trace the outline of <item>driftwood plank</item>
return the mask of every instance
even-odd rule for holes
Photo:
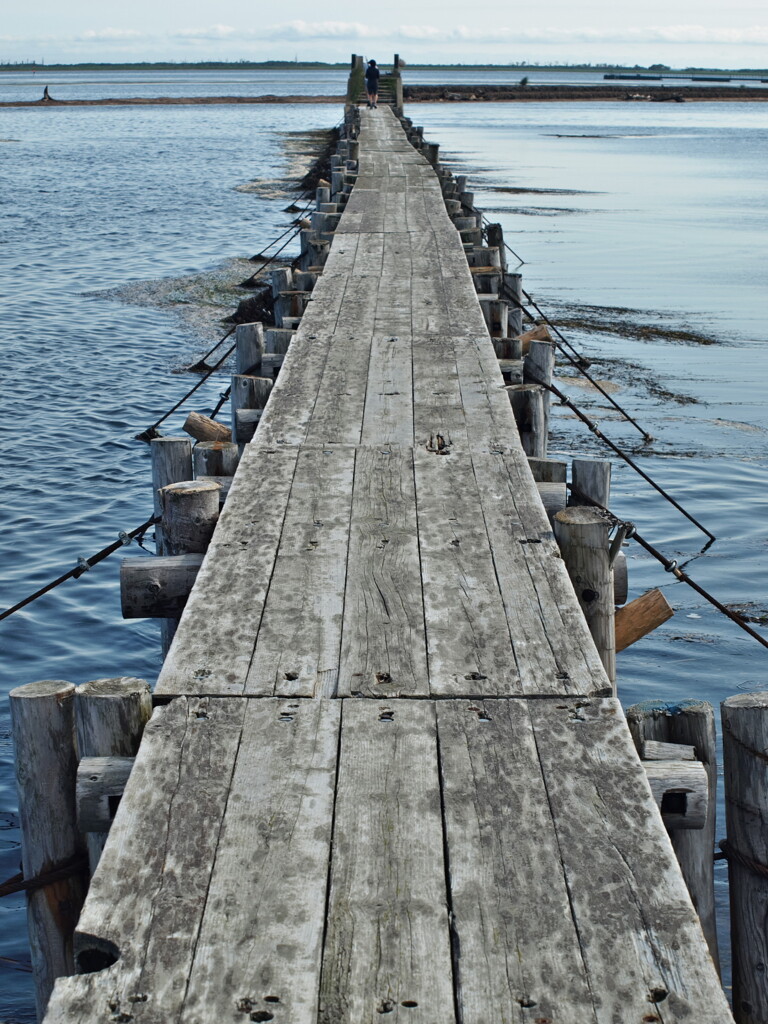
[[[358,450],[356,462],[347,582],[342,635],[342,656],[338,691],[340,695],[363,694],[372,696],[425,695],[429,693],[421,582],[417,536],[412,451],[384,447]]]
[[[244,691],[250,695],[269,695],[332,696],[335,692],[338,672],[355,453],[353,449],[325,449],[305,448],[300,451],[278,551]]]
[[[319,1024],[356,1024],[381,1020],[449,1024],[455,1020],[434,713],[432,702],[351,700],[344,702],[327,934],[323,962]]]
[[[439,696],[482,694],[519,694],[521,690],[510,631],[491,553],[470,456],[416,450],[414,455],[419,536],[431,694]]]
[[[586,1024],[597,1021],[577,931],[572,918],[566,885],[526,702],[514,700],[460,701],[437,701],[437,710],[451,902],[458,958],[456,984],[463,1024],[485,1024],[489,1021],[521,1022],[542,1019],[563,1024]]]
[[[244,688],[280,539],[297,459],[297,449],[264,449],[250,444],[241,460],[230,493],[181,619],[172,647],[164,663],[155,692],[164,696],[183,694],[240,694]]]

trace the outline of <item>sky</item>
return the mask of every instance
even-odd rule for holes
[[[296,0],[284,6],[263,0],[186,0],[182,5],[162,0],[38,0],[32,4],[4,0],[0,25],[0,62],[19,61],[56,62],[170,60],[304,60],[347,61],[353,52],[387,63],[395,52],[411,63],[602,63],[739,68],[768,68],[768,5],[762,0],[645,0],[629,4],[624,0],[541,0],[524,6],[517,0],[487,0],[476,6],[464,0],[389,0],[381,6],[343,0],[324,5]]]

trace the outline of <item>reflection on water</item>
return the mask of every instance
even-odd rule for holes
[[[725,602],[768,606],[764,502],[767,453],[764,410],[767,371],[764,296],[759,268],[765,265],[766,200],[765,131],[760,110],[747,104],[647,105],[563,104],[419,106],[416,115],[449,164],[469,174],[479,206],[497,209],[510,244],[524,259],[524,286],[568,323],[568,336],[595,361],[596,376],[612,382],[615,396],[656,439],[637,455],[643,466],[717,535],[717,543],[702,556],[703,537],[621,462],[614,467],[614,508],[670,557],[690,561],[689,573]],[[132,437],[175,402],[189,382],[169,371],[194,354],[216,324],[197,328],[165,308],[117,302],[115,291],[135,282],[196,275],[235,257],[249,257],[291,223],[285,200],[237,190],[249,181],[279,179],[287,173],[281,132],[331,126],[342,113],[334,106],[182,107],[5,111],[3,135],[19,141],[2,149],[0,184],[6,202],[0,215],[0,332],[5,374],[3,424],[8,460],[0,549],[3,608],[145,519],[150,505],[148,451]],[[116,557],[2,623],[3,695],[14,684],[51,676],[80,682],[109,673],[154,677],[158,667],[156,626],[120,618]],[[660,585],[678,612],[663,628],[619,656],[619,686],[624,701],[699,696],[717,703],[732,692],[763,686],[764,651],[638,548],[628,548],[631,596]],[[19,858],[6,701],[0,710],[0,876],[14,874]],[[0,963],[0,1020],[32,1021],[28,977]],[[596,393],[565,380],[564,387],[619,442],[635,449],[639,438]],[[0,905],[0,957],[24,959],[23,900],[6,898]],[[553,422],[554,452],[599,454],[590,434],[560,409]],[[638,329],[653,324],[714,339],[706,346]],[[203,389],[195,409],[213,406],[224,384],[220,378]],[[122,83],[127,88],[166,84],[152,75]],[[594,329],[597,307],[617,330]],[[580,216],[560,214],[573,191]],[[183,413],[168,424],[177,433]]]

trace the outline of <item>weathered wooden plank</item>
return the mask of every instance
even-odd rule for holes
[[[333,809],[341,701],[250,700],[248,704],[229,799],[221,831],[183,1009],[183,1024],[240,1024],[245,1020],[284,1020],[296,1024],[316,1023]]]
[[[60,980],[49,1003],[46,1022],[53,1024],[120,1018],[149,1024],[178,1018],[198,934],[243,723],[246,702],[239,699],[220,701],[182,697],[156,712],[145,729],[143,740],[90,889],[75,935],[76,962],[86,974]]]
[[[334,694],[338,675],[355,454],[354,449],[329,450],[308,448],[300,451],[278,551],[244,691],[248,695],[317,696]]]
[[[306,437],[307,444],[359,444],[364,410],[371,347],[380,277],[380,263],[373,245],[366,262],[367,274],[357,274],[347,282],[344,310],[339,315]]]
[[[729,1011],[696,916],[642,768],[634,750],[618,700],[572,700],[530,701],[528,706],[572,908],[600,1021],[639,1020],[654,1014],[666,1024],[681,1021],[714,1024],[730,1020]]]
[[[510,631],[492,557],[471,460],[468,455],[418,451],[414,455],[419,538],[431,694],[439,696],[481,694],[519,694],[521,690]]]
[[[523,692],[530,694],[563,693],[598,694],[610,692],[610,685],[579,609],[542,506],[523,456],[475,452],[472,457],[491,548],[510,626]]]
[[[598,1020],[575,926],[528,711],[524,700],[452,701],[436,702],[437,711],[451,905],[458,957],[456,987],[463,1024],[485,1024],[489,1021],[522,1022],[540,1019],[566,1024],[587,1024]]]
[[[280,538],[297,459],[297,449],[265,449],[252,445],[245,449],[229,497],[185,608],[171,649],[163,665],[155,691],[157,695],[168,696],[183,694],[238,694],[243,692]]]
[[[340,713],[339,702],[180,698],[156,714],[147,730],[78,930],[76,943],[82,969],[103,971],[65,980],[56,992],[46,1019],[50,1022],[124,1018],[155,1024],[172,1019],[197,1024],[213,1020],[236,1024],[252,1013],[279,1013],[300,1024],[316,1021]]]
[[[359,449],[356,461],[346,594],[342,635],[342,655],[338,691],[340,695],[363,694],[372,696],[425,695],[429,693],[423,607],[417,535],[412,451],[383,446],[376,449]]]
[[[312,419],[319,390],[344,301],[345,292],[355,259],[359,238],[351,234],[338,244],[333,246],[324,272],[318,280],[306,312],[287,352],[268,404],[260,421],[256,437],[261,444],[299,444],[303,442]]]
[[[362,1021],[420,1021],[426,1024],[449,1024],[455,1020],[434,711],[432,702],[345,700],[337,793],[327,935],[323,960],[319,1024],[358,1024]]]
[[[361,439],[362,445],[391,444],[398,446],[409,446],[413,444],[413,388],[412,343],[410,331],[396,333],[374,334],[372,340]]]

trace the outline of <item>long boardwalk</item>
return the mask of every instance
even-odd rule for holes
[[[573,593],[530,474],[457,231],[446,214],[437,178],[388,110],[362,111],[359,177],[253,443],[246,451],[155,692],[164,700],[149,725],[80,921],[77,944],[83,975],[58,981],[46,1021],[71,1022],[374,1024],[387,1020],[427,1024],[618,1024],[653,1021],[722,1024],[731,1017],[648,785]]]

